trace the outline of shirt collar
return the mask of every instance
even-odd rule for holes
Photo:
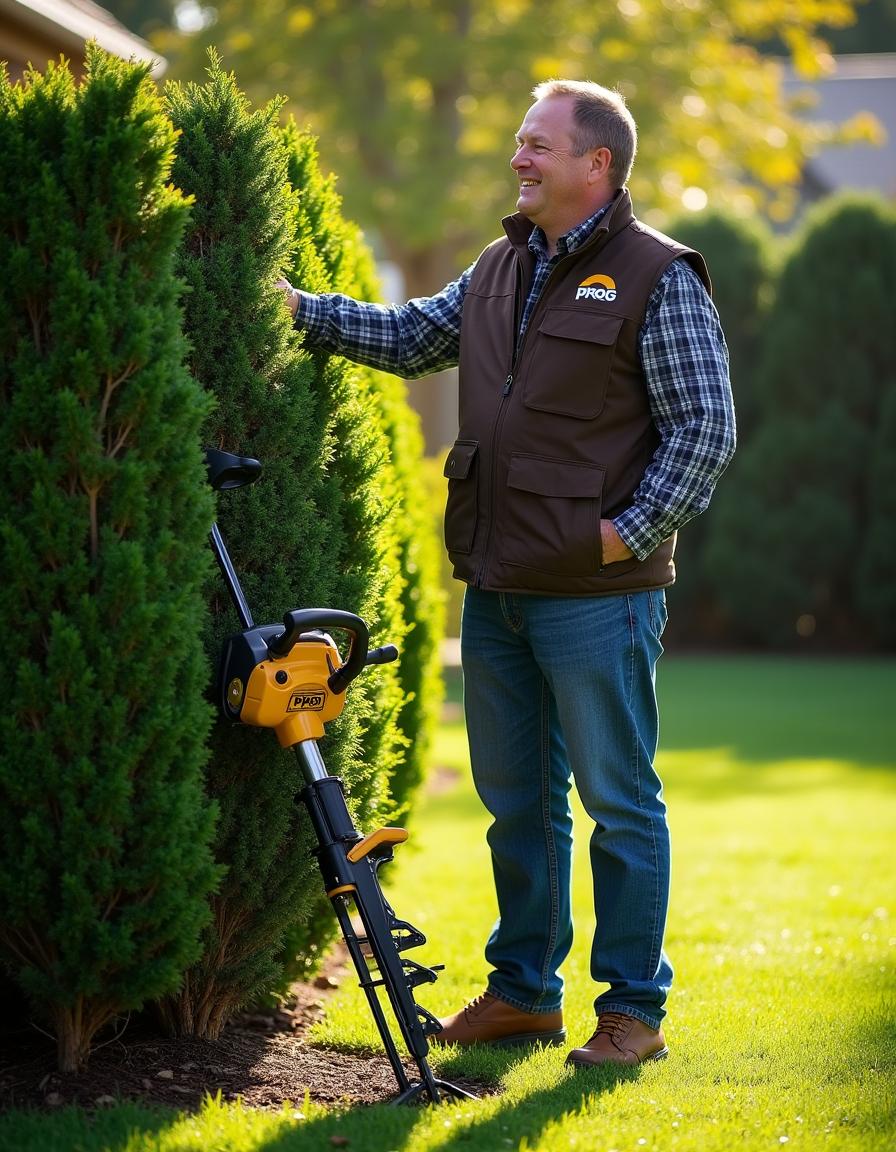
[[[556,258],[575,252],[591,235],[614,202],[611,200],[591,216],[558,239]],[[548,252],[546,236],[540,226],[534,225],[528,241],[529,250],[539,259],[549,259],[553,258]]]

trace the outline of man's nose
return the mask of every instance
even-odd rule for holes
[[[512,168],[515,170],[528,165],[529,160],[525,153],[523,146],[520,146],[513,155],[510,162]]]

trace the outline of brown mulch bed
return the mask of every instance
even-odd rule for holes
[[[0,1108],[56,1108],[71,1104],[87,1108],[102,1107],[125,1099],[184,1110],[199,1109],[208,1093],[232,1101],[239,1098],[247,1107],[278,1111],[285,1101],[301,1104],[306,1094],[321,1104],[349,1106],[388,1102],[399,1093],[394,1074],[384,1053],[349,1053],[308,1045],[307,1028],[323,1014],[326,997],[343,979],[355,979],[339,956],[314,983],[294,985],[292,1006],[267,1014],[243,1014],[227,1026],[217,1042],[161,1037],[145,1020],[132,1021],[115,1040],[97,1041],[86,1072],[70,1076],[57,1071],[54,1041],[29,1026],[0,1033]],[[483,1085],[460,1080],[454,1082],[480,1095]],[[405,1065],[412,1082],[420,1079],[415,1065],[409,1061]]]

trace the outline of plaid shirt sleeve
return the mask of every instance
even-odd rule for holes
[[[353,361],[411,379],[457,365],[463,301],[473,266],[433,297],[413,299],[403,305],[386,306],[358,301],[341,294],[314,295],[301,292],[294,326],[305,332],[308,343],[326,352],[344,356]]]
[[[674,260],[652,292],[640,334],[640,355],[649,394],[651,411],[662,441],[633,498],[633,504],[614,520],[619,535],[640,560],[646,558],[660,543],[708,506],[715,484],[733,455],[736,439],[734,410],[729,376],[727,348],[716,311],[700,279],[685,260]]]

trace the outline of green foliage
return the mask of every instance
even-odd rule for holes
[[[443,534],[444,510],[447,499],[447,480],[444,475],[444,464],[448,451],[447,447],[433,456],[426,456],[419,474],[419,489],[421,501],[428,513],[434,534],[440,542]],[[444,635],[451,638],[459,637],[464,595],[466,585],[454,578],[452,565],[444,546],[439,546],[439,575],[445,607]]]
[[[398,668],[403,697],[395,722],[406,744],[405,754],[392,773],[389,797],[398,809],[408,812],[426,773],[443,693],[441,673],[441,642],[445,632],[444,594],[439,579],[442,551],[422,475],[423,461],[423,440],[418,418],[409,408],[402,383],[394,377],[378,373],[374,377],[392,454],[399,493],[398,518],[399,534],[397,564],[404,578],[401,586],[402,614],[407,626]]]
[[[856,575],[856,606],[871,634],[891,649],[896,645],[896,449],[896,388],[891,384],[889,391],[882,397],[877,424],[872,437],[867,465],[868,504],[864,537],[861,543]]]
[[[896,280],[896,210],[881,200],[844,197],[826,204],[810,216],[784,268],[769,316],[758,387],[761,421],[759,432],[736,460],[715,511],[706,560],[718,577],[718,595],[730,614],[734,635],[779,644],[801,640],[823,645],[872,646],[892,639],[893,591],[888,575],[896,568],[896,521],[893,500],[892,432],[896,378],[896,341],[891,316]]]
[[[259,484],[220,499],[219,520],[257,622],[276,622],[291,608],[317,605],[347,608],[365,617],[375,644],[403,638],[395,544],[395,485],[380,417],[364,378],[340,363],[313,357],[302,349],[274,280],[296,259],[299,282],[320,282],[324,267],[314,239],[339,225],[338,215],[310,226],[303,188],[293,193],[288,184],[288,155],[278,123],[279,101],[255,111],[214,57],[206,84],[167,88],[169,111],[180,134],[173,179],[196,199],[193,224],[183,248],[181,270],[191,289],[186,316],[194,373],[218,402],[205,428],[206,442],[260,458],[265,470]],[[217,855],[228,876],[213,901],[214,915],[203,960],[188,973],[183,993],[162,1008],[171,1028],[214,1037],[236,1007],[283,987],[320,947],[321,889],[305,809],[295,798],[303,783],[295,755],[280,749],[272,733],[218,723],[214,727],[207,787],[222,808]],[[331,772],[342,777],[357,819],[366,826],[386,802],[388,778],[401,752],[395,721],[403,697],[395,670],[387,667],[355,682],[340,720],[331,725],[321,749]],[[209,586],[214,621],[207,638],[210,658],[216,656],[223,638],[239,627],[218,580]],[[331,931],[332,912],[327,904],[324,932]]]
[[[13,975],[57,1030],[60,1064],[70,1071],[85,1062],[93,1034],[115,1015],[176,988],[183,968],[198,956],[198,933],[208,917],[206,896],[216,877],[208,848],[214,815],[202,796],[201,775],[210,715],[202,696],[207,673],[199,638],[204,617],[200,586],[210,567],[205,539],[213,515],[199,452],[199,429],[209,405],[186,371],[174,255],[188,216],[187,201],[167,184],[175,137],[144,66],[120,63],[90,46],[86,79],[78,88],[64,65],[27,75],[20,86],[0,78],[0,145],[6,169],[0,196],[0,480],[4,498],[0,527],[0,625],[8,641],[9,689],[0,725],[0,940]]]
[[[679,211],[682,203],[711,190],[714,202],[773,202],[780,215],[791,208],[804,154],[825,132],[794,113],[782,95],[780,65],[754,48],[779,31],[801,75],[817,75],[823,53],[816,30],[850,23],[853,5],[843,0],[797,0],[784,10],[779,2],[732,5],[725,0],[686,4],[655,0],[595,6],[568,0],[467,0],[463,3],[394,0],[362,5],[346,0],[289,9],[256,0],[215,0],[215,22],[198,35],[158,39],[176,75],[195,77],[203,67],[206,44],[219,45],[255,99],[267,99],[273,87],[290,93],[292,111],[320,137],[325,164],[340,173],[348,214],[376,233],[389,257],[403,268],[410,296],[438,289],[493,237],[497,220],[513,207],[516,185],[507,161],[533,84],[552,76],[590,77],[625,92],[640,128],[641,144],[631,192],[643,213]]]
[[[399,664],[379,669],[365,680],[366,699],[356,761],[347,779],[359,810],[369,817],[387,805],[393,810],[407,806],[424,769],[427,740],[437,706],[438,589],[426,564],[428,539],[415,507],[412,512],[408,476],[421,452],[420,438],[396,380],[323,355],[314,355],[323,414],[332,445],[327,467],[328,478],[338,486],[339,549],[331,571],[330,604],[351,607],[367,620],[378,643],[396,642],[402,652]],[[358,230],[341,216],[341,203],[331,179],[321,176],[314,141],[291,123],[283,130],[294,197],[295,255],[287,274],[297,283],[312,290],[342,290],[367,295],[376,294],[371,261]],[[287,978],[303,973],[314,963],[335,930],[331,907],[321,892],[313,916],[291,927],[285,952]],[[337,746],[329,738],[323,749],[329,764]]]
[[[175,11],[180,0],[106,0],[105,9],[112,14],[126,27],[142,36],[148,35],[160,28],[171,28],[175,23]]]
[[[191,289],[186,301],[185,328],[192,347],[189,367],[217,404],[203,431],[207,444],[262,459],[265,471],[258,485],[219,497],[218,519],[257,622],[276,622],[290,608],[320,602],[326,593],[326,566],[336,552],[327,530],[323,471],[325,435],[311,385],[312,369],[307,357],[297,355],[281,296],[272,286],[290,245],[285,161],[277,132],[277,104],[252,112],[233,80],[214,61],[207,84],[166,88],[168,109],[178,134],[173,181],[196,199],[190,226],[180,252],[179,271]],[[215,852],[227,875],[212,901],[213,917],[204,939],[204,957],[187,973],[181,993],[161,1006],[171,1029],[213,1038],[234,1010],[279,977],[277,956],[286,925],[306,910],[316,875],[308,854],[312,838],[294,796],[302,784],[295,756],[280,749],[271,732],[230,725],[218,718],[213,729],[205,786],[221,810]],[[223,638],[241,628],[216,571],[205,586],[212,610],[205,640],[209,664],[214,667]]]
[[[831,49],[836,53],[876,53],[884,51],[891,51],[896,43],[896,0],[863,0],[856,7],[856,17],[853,23],[830,34]]]

